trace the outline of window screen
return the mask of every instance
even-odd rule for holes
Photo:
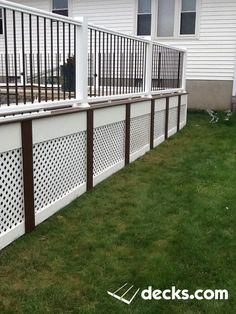
[[[138,7],[137,26],[137,34],[140,35],[151,35],[151,0],[139,0],[138,3]]]
[[[53,0],[53,8],[52,12],[58,14],[66,16],[68,16],[68,0]]]
[[[196,0],[182,0],[181,20],[180,27],[180,34],[183,35],[188,35],[195,34],[196,24]]]

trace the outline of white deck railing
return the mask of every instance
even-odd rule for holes
[[[0,116],[8,115],[30,111],[47,110],[60,107],[73,106],[88,106],[94,102],[136,97],[149,97],[153,95],[181,91],[185,91],[185,70],[186,50],[165,45],[143,38],[124,34],[90,24],[83,18],[73,19],[6,1],[0,0],[0,9],[2,10],[4,35],[0,38],[0,47],[3,52],[0,56]]]

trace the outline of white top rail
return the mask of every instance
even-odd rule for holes
[[[154,45],[157,45],[162,47],[167,48],[178,51],[186,53],[187,51],[187,49],[186,48],[182,48],[178,47],[165,44],[155,41],[152,41],[153,46]]]
[[[42,10],[35,8],[27,6],[12,2],[4,0],[0,0],[0,8],[5,8],[9,10],[13,10],[19,12],[32,15],[37,16],[44,18],[51,19],[57,21],[63,22],[75,25],[81,26],[81,22],[73,18],[68,17],[56,14]]]
[[[114,35],[120,36],[131,39],[146,43],[152,43],[153,45],[157,45],[163,47],[178,51],[184,52],[188,51],[184,48],[180,48],[178,47],[165,44],[149,39],[142,37],[134,35],[131,35],[127,34],[112,30],[102,26],[98,26],[91,23],[89,23],[88,26],[90,28],[94,30],[95,30],[107,33]]]
[[[123,33],[109,29],[102,26],[98,26],[91,23],[89,23],[88,26],[91,29],[98,31],[107,33],[118,36],[124,37],[135,40],[146,43],[150,43],[150,40],[137,36],[133,35],[131,35]]]

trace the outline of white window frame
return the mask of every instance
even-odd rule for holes
[[[195,28],[195,34],[180,34],[181,22],[182,4],[182,0],[178,0],[179,4],[178,20],[178,31],[177,36],[179,36],[181,38],[195,38],[199,36],[199,19],[200,5],[200,1],[198,0],[196,0],[196,9]]]
[[[152,0],[152,10],[151,15],[152,13],[151,28],[151,37],[160,40],[166,40],[187,39],[199,39],[199,32],[201,8],[201,0],[196,0],[196,13],[195,30],[195,34],[180,34],[181,18],[181,16],[182,0],[175,0],[174,29],[174,31],[173,36],[159,37],[157,35],[157,29],[158,9],[158,0]],[[134,32],[137,36],[137,28],[138,4],[138,0],[136,0],[135,11],[135,15]]]

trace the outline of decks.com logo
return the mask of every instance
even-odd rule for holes
[[[169,300],[187,300],[191,299],[202,300],[227,300],[228,298],[228,291],[224,289],[225,290],[219,290],[221,289],[216,290],[206,289],[207,290],[199,289],[197,290],[192,294],[189,293],[189,290],[185,289],[181,290],[182,289],[178,289],[174,286],[171,287],[171,289],[160,290],[158,289],[154,290],[150,285],[148,289],[144,289],[141,294],[142,299],[147,300],[162,300],[160,299]]]
[[[227,289],[219,289],[215,290],[207,289],[206,290],[200,289],[196,290],[194,293],[190,294],[188,289],[177,289],[174,285],[169,289],[162,290],[158,289],[153,289],[151,285],[146,289],[142,290],[141,294],[141,298],[144,300],[191,300],[195,299],[198,300],[228,300],[229,295]],[[113,292],[107,291],[109,295],[127,304],[131,304],[131,303],[138,294],[140,288],[135,288],[133,284],[130,286],[126,283],[117,289]]]

